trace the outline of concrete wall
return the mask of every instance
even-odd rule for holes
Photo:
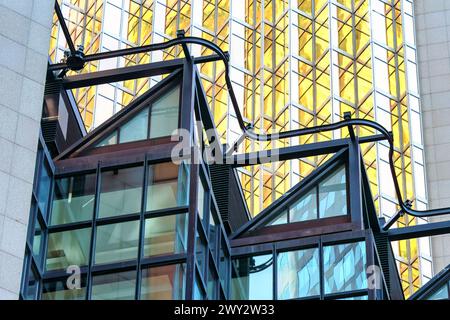
[[[415,0],[415,9],[418,50],[424,131],[425,149],[429,203],[431,208],[450,207],[450,0]],[[450,235],[432,237],[432,247],[434,266],[434,272],[437,273],[450,263]],[[442,218],[433,218],[432,221],[440,221]]]
[[[19,292],[30,204],[41,113],[53,8],[54,0],[0,0],[0,299],[17,299]]]

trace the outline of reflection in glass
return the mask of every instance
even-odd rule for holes
[[[39,181],[37,193],[38,204],[41,211],[41,212],[46,213],[48,200],[49,196],[50,187],[51,179],[51,171],[48,165],[46,159],[42,164],[38,181]]]
[[[147,268],[142,270],[141,299],[144,300],[179,300],[185,298],[185,264],[174,264],[176,265],[171,265]]]
[[[179,86],[177,86],[152,104],[150,112],[150,139],[155,138],[162,137],[171,136],[174,130],[178,129],[179,100]]]
[[[133,271],[129,271],[110,274],[100,275],[93,276],[92,290],[91,297],[92,300],[133,300],[135,297],[136,273],[134,269]]]
[[[208,300],[213,300],[217,299],[217,293],[218,279],[217,274],[214,267],[212,263],[210,261],[208,271],[207,290]]]
[[[56,225],[75,222],[83,221],[92,219],[93,215],[95,193],[96,175],[94,174],[87,174],[85,175],[78,175],[70,177],[55,179],[54,195],[52,205],[51,225]]]
[[[279,225],[288,223],[287,218],[287,211],[284,211],[280,214],[270,222],[269,223],[268,225]]]
[[[97,227],[96,245],[95,254],[95,263],[98,264],[124,261],[137,259],[139,232],[139,220],[125,222],[116,224],[102,225]]]
[[[316,189],[314,188],[307,193],[294,203],[289,209],[289,214],[290,222],[298,222],[310,220],[317,219],[317,212]]]
[[[448,300],[449,298],[449,291],[446,283],[445,285],[435,291],[430,295],[427,298],[426,296],[426,300]]]
[[[161,163],[149,166],[148,186],[147,195],[146,211],[156,210],[170,208],[187,205],[188,193],[187,182],[187,170],[185,165],[179,166],[172,163]]]
[[[197,199],[197,204],[199,216],[203,222],[203,219],[205,215],[204,211],[205,209],[205,191],[206,189],[204,185],[203,181],[199,176],[198,180]]]
[[[338,299],[336,300],[368,300],[368,296],[366,295],[361,296],[350,297]]]
[[[135,141],[143,140],[147,139],[148,129],[148,108],[143,108],[145,109],[139,112],[139,113],[126,123],[120,127],[120,136],[119,134],[120,139],[119,143],[123,143]]]
[[[67,279],[65,278],[59,280],[55,280],[44,282],[42,292],[41,300],[82,300],[86,299],[86,276],[82,274],[80,278],[79,289],[75,285],[72,289],[67,287]]]
[[[271,254],[269,255],[265,255],[249,257],[234,259],[232,262],[232,294],[231,296],[233,300],[268,300],[273,299],[273,258]]]
[[[52,233],[48,234],[48,243],[46,259],[46,270],[66,269],[67,267],[72,265],[83,266],[88,264],[89,258],[89,253],[91,229],[89,228]]]
[[[131,168],[119,169],[101,172],[101,188],[99,208],[99,217],[110,217],[124,214],[139,213],[141,209],[141,199],[143,180],[143,167],[135,167]]]
[[[320,295],[320,279],[319,256],[319,249],[316,248],[309,249],[286,252],[280,252],[277,257],[278,261],[277,277],[278,279],[278,299],[292,299]]]
[[[100,147],[117,144],[117,131],[115,131],[108,136],[102,140],[98,143],[97,142],[96,147]]]
[[[358,242],[356,243],[342,244],[324,247],[324,278],[325,294],[363,289],[367,289],[366,262],[365,242]]]
[[[345,167],[341,167],[341,168],[334,172],[326,179],[319,184],[319,217],[324,218],[342,215],[346,215],[347,213],[346,179],[345,171]]]
[[[180,214],[158,217],[152,218],[145,220],[145,231],[144,248],[143,252],[145,257],[162,255],[167,254],[171,254],[182,253],[186,251],[187,243],[187,214]]]
[[[206,244],[203,238],[200,235],[198,230],[196,233],[196,243],[195,248],[196,252],[195,254],[197,263],[198,263],[199,270],[202,275],[204,274],[206,257]]]

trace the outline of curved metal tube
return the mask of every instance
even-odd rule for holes
[[[234,109],[239,125],[245,136],[253,140],[266,141],[296,137],[309,134],[331,131],[350,126],[356,125],[368,127],[379,131],[386,139],[389,143],[389,161],[390,169],[394,184],[396,195],[402,212],[415,217],[425,217],[449,214],[450,208],[444,208],[421,211],[412,209],[403,200],[399,184],[396,177],[395,167],[393,159],[394,151],[394,144],[392,135],[386,128],[374,121],[361,119],[351,119],[325,125],[285,131],[274,134],[262,134],[254,132],[252,128],[246,125],[241,114],[229,74],[229,61],[228,57],[220,47],[213,43],[198,37],[187,37],[181,36],[163,43],[152,44],[134,49],[132,54],[167,49],[173,46],[183,44],[196,44],[208,48],[217,54],[223,62],[225,67],[225,79],[232,105]],[[129,54],[129,48],[112,52],[109,52],[108,58],[117,57],[124,55]],[[103,59],[102,54],[93,54],[85,56],[85,61],[90,61]],[[394,216],[394,221],[400,217],[400,213]]]

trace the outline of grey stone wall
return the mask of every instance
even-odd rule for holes
[[[415,11],[421,91],[424,132],[427,177],[429,204],[430,208],[450,207],[450,0],[415,0]],[[432,237],[432,247],[434,267],[434,272],[437,273],[450,263],[450,235]],[[433,222],[443,220],[440,218],[432,218]]]
[[[0,299],[17,299],[19,292],[31,196],[42,104],[54,0],[0,0]]]

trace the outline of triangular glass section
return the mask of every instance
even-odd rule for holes
[[[345,165],[342,164],[324,177],[324,179],[309,187],[292,201],[291,198],[284,199],[286,205],[278,206],[280,211],[267,223],[261,225],[261,227],[271,226],[292,223],[308,221],[332,217],[347,215],[347,194],[346,171]]]
[[[158,138],[171,136],[174,131],[178,129],[179,123],[180,99],[180,88],[179,85],[171,89],[156,100],[152,102],[125,123],[117,128],[110,134],[95,145],[95,147],[100,147],[118,144]]]

